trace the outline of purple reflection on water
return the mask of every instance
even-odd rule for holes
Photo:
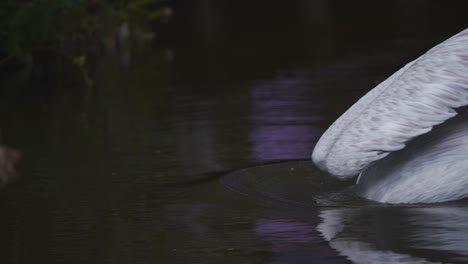
[[[254,145],[253,154],[257,160],[261,161],[276,160],[301,159],[307,158],[310,156],[312,149],[314,140],[320,132],[312,126],[303,125],[285,126],[281,126],[258,126],[253,132],[250,137],[251,140]]]
[[[315,126],[315,123],[320,120],[319,115],[313,113],[317,113],[320,105],[316,103],[317,97],[313,90],[309,87],[313,87],[306,75],[302,73],[298,73],[290,77],[280,77],[269,82],[256,83],[251,90],[251,109],[250,120],[254,127],[250,135],[250,140],[253,146],[253,156],[259,161],[297,159],[305,159],[309,157],[314,144],[323,131]]]
[[[305,222],[288,219],[258,219],[254,228],[255,233],[264,240],[270,242],[273,255],[269,263],[349,263],[345,258],[337,255],[337,252],[328,245],[316,227],[316,224],[312,222]]]
[[[320,233],[316,229],[314,225],[307,223],[286,219],[261,219],[257,220],[255,228],[254,227],[255,232],[263,237],[276,241],[280,241],[284,243],[307,243],[313,241],[319,241],[324,239],[320,237]]]

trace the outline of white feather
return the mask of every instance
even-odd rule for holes
[[[467,29],[438,45],[417,59],[402,68],[364,96],[339,118],[335,122],[322,136],[315,148],[312,155],[313,161],[322,169],[339,178],[348,178],[357,175],[373,162],[386,157],[389,153],[403,149],[408,141],[423,134],[428,133],[435,126],[444,122],[458,114],[454,109],[468,104],[468,29]]]
[[[387,203],[424,203],[450,201],[468,197],[468,109],[464,108],[464,111],[454,118],[434,128],[431,132],[421,136],[410,142],[406,148],[400,151],[392,153],[385,158],[374,162],[362,172],[356,186],[358,194],[372,200]]]

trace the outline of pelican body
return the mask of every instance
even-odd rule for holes
[[[356,188],[358,194],[369,199],[386,203],[427,203],[448,201],[468,197],[468,107],[463,107],[468,105],[468,28],[431,49],[415,60],[406,65],[361,98],[330,126],[317,143],[312,154],[312,160],[320,168],[341,179],[347,179],[358,176]]]

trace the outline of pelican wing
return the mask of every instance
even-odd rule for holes
[[[373,161],[378,160],[386,156],[391,152],[403,149],[408,141],[422,134],[429,132],[434,126],[444,122],[458,113],[454,109],[468,104],[468,28],[431,49],[419,58],[408,64],[365,95],[332,124],[328,130],[321,137],[312,154],[312,159],[319,167],[340,178],[348,178],[358,174]]]

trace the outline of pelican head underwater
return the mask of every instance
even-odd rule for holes
[[[406,65],[361,98],[330,126],[317,143],[312,154],[312,160],[321,169],[340,179],[347,179],[358,176],[355,188],[359,195],[371,200],[386,203],[429,203],[449,201],[468,197],[468,106],[468,71],[468,29],[465,30],[434,47],[418,58]]]

